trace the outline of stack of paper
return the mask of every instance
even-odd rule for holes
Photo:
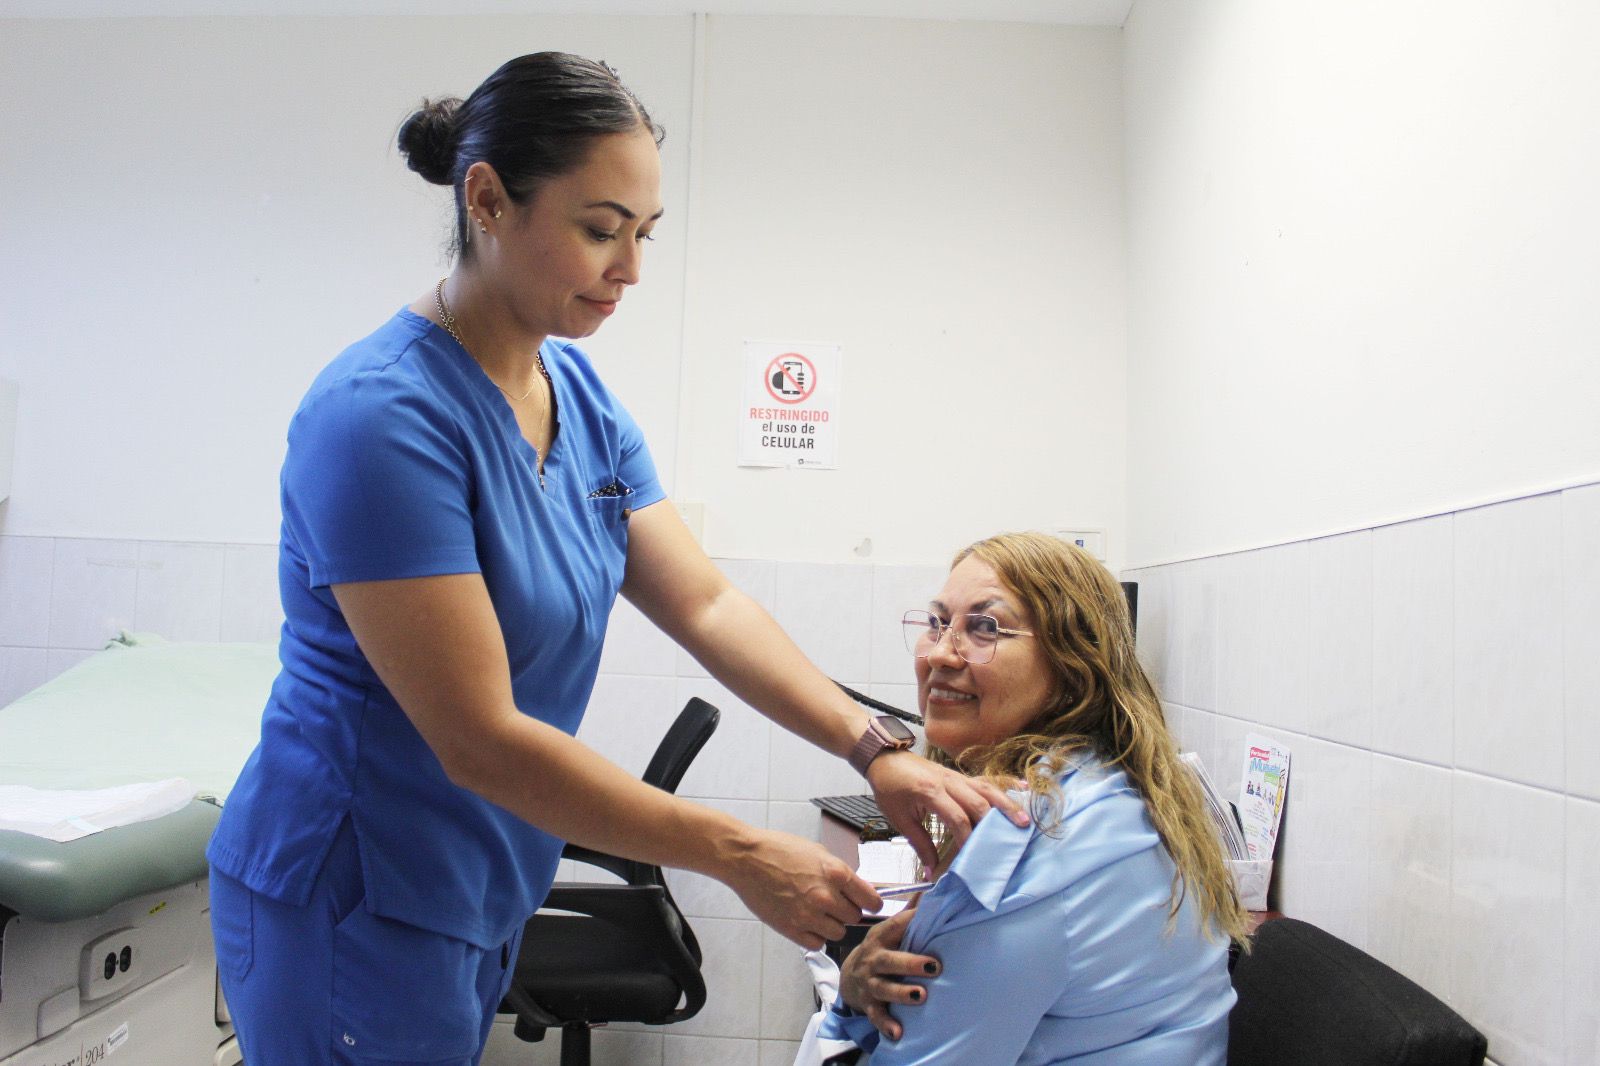
[[[902,836],[891,840],[862,842],[859,847],[857,874],[864,880],[877,886],[889,886],[915,883],[918,878],[917,857],[907,839]],[[908,903],[903,899],[887,899],[878,915],[886,918],[902,910]]]
[[[0,786],[0,830],[16,831],[59,842],[67,842],[108,829],[164,816],[185,807],[195,797],[195,788],[184,778],[173,779],[94,790],[44,790],[23,786]]]
[[[1246,859],[1250,857],[1238,812],[1232,804],[1224,799],[1207,772],[1198,754],[1193,752],[1184,752],[1179,757],[1193,773],[1200,786],[1208,811],[1223,844],[1227,858],[1234,860]]]

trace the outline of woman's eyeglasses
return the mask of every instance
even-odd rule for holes
[[[982,614],[969,614],[947,622],[927,611],[913,610],[905,613],[902,622],[905,644],[916,658],[926,658],[949,632],[951,636],[956,653],[969,664],[984,665],[993,659],[997,645],[1002,637],[1032,636],[1032,632],[1002,627],[993,616]]]

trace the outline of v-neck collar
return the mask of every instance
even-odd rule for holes
[[[407,307],[402,307],[401,312],[437,333],[442,347],[459,361],[466,378],[495,411],[503,430],[524,453],[531,470],[544,489],[558,464],[561,448],[561,412],[566,407],[558,367],[553,364],[554,347],[549,338],[542,342],[539,350],[550,386],[554,428],[550,445],[543,457],[542,468],[538,450],[524,435],[508,399],[490,378],[470,352],[439,324]]]

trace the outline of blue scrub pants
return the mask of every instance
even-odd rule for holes
[[[305,907],[281,904],[214,870],[211,874],[211,916],[221,983],[247,1066],[400,1066],[477,1066],[497,1009],[513,974],[522,930],[504,945],[486,951],[468,942],[368,913],[363,904],[365,892],[356,838],[348,818],[339,832]]]

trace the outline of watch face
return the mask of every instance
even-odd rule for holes
[[[915,741],[915,735],[906,724],[891,716],[881,716],[876,719],[877,724],[882,730],[896,741],[908,743]]]

